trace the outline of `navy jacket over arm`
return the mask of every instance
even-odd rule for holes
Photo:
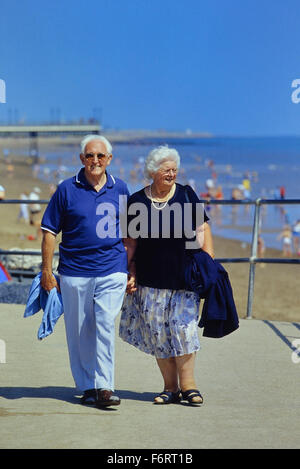
[[[187,251],[187,258],[185,270],[185,278],[187,287],[199,295],[200,298],[204,299],[204,303],[200,320],[199,327],[203,329],[203,336],[209,337],[218,338],[228,335],[239,327],[239,321],[232,290],[228,274],[221,264],[213,259],[213,258],[201,249],[192,253]]]

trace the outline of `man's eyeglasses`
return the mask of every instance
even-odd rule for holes
[[[89,160],[92,159],[96,156],[98,160],[100,160],[108,157],[110,155],[108,155],[101,153],[96,154],[92,153],[87,153],[86,155],[85,153],[85,158]]]

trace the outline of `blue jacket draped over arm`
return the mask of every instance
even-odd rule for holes
[[[42,309],[44,311],[41,324],[37,335],[39,340],[41,340],[52,333],[59,318],[63,313],[63,307],[61,293],[58,292],[57,288],[53,288],[49,293],[41,287],[40,281],[41,277],[41,271],[34,279],[31,285],[28,298],[25,309],[24,318],[34,315]],[[58,284],[60,278],[56,277]]]
[[[203,329],[203,336],[217,338],[223,337],[231,333],[239,327],[239,321],[232,290],[228,274],[221,264],[213,259],[208,253],[201,249],[192,253],[187,251],[187,257],[185,269],[185,279],[187,287],[199,295],[204,301],[200,320],[199,327]]]

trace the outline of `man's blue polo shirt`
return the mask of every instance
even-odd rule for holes
[[[62,182],[53,195],[45,211],[42,221],[41,228],[54,234],[62,233],[62,240],[59,246],[59,263],[58,272],[63,275],[86,277],[104,276],[118,272],[127,273],[127,255],[122,240],[120,226],[120,204],[126,206],[126,201],[129,194],[127,186],[122,180],[113,177],[107,173],[107,182],[100,191],[96,192],[86,180],[83,167],[77,175]]]

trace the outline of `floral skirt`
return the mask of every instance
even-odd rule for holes
[[[119,335],[123,340],[144,352],[153,355],[158,358],[166,358],[188,354],[192,353],[200,349],[198,330],[198,321],[200,301],[197,295],[193,292],[182,290],[157,289],[138,285],[137,291],[130,295],[126,295],[122,306],[119,330]]]

